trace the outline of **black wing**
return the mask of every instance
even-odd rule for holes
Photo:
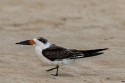
[[[52,44],[49,48],[45,49],[42,51],[43,55],[44,56],[48,59],[52,61],[57,60],[68,58],[70,58],[75,57],[75,53],[74,53],[71,51],[65,48],[58,46],[57,46],[53,44],[53,46]]]

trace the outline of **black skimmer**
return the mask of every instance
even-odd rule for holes
[[[35,45],[35,50],[43,61],[49,64],[56,64],[56,67],[54,68],[49,69],[46,71],[51,71],[55,69],[58,70],[55,72],[57,73],[53,75],[56,76],[58,76],[58,71],[60,62],[62,64],[69,64],[67,63],[73,59],[77,59],[81,58],[94,56],[99,55],[104,53],[101,51],[109,49],[107,48],[101,49],[85,50],[68,49],[63,47],[58,46],[54,44],[50,44],[47,39],[42,37],[37,37],[39,38],[35,38],[31,40],[26,40],[15,44],[28,45]]]

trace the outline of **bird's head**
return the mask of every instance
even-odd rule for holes
[[[47,43],[48,45],[48,40],[47,39],[42,37],[37,37],[39,38],[30,39],[32,40],[27,40],[16,43],[14,44],[27,45],[38,45],[36,46],[44,47]]]

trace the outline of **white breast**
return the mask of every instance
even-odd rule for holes
[[[47,58],[43,56],[42,51],[42,49],[38,46],[35,47],[35,51],[36,51],[38,56],[43,62],[48,64],[52,64],[53,62],[48,59]]]

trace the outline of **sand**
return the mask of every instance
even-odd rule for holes
[[[125,82],[125,0],[0,0],[0,83],[120,83]],[[47,38],[52,43],[68,48],[73,48],[86,50],[87,49],[105,48],[109,48],[109,50],[105,51],[103,55],[87,58],[76,60],[73,64],[65,65],[61,65],[58,78],[51,75],[51,74],[56,72],[54,71],[48,73],[45,70],[55,66],[43,64],[43,62],[37,57],[33,46],[23,46],[15,45],[15,43],[23,40],[35,38],[41,36]]]

